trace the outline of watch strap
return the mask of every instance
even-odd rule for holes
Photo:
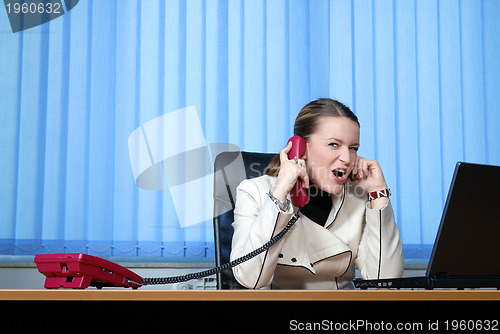
[[[284,203],[279,200],[272,195],[271,191],[270,190],[267,194],[269,197],[282,212],[287,212],[290,207],[290,202],[287,198],[285,203]]]
[[[369,201],[384,197],[388,197],[392,194],[391,193],[390,189],[386,188],[386,189],[379,190],[367,193],[367,197]]]

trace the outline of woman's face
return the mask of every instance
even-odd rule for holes
[[[319,125],[316,131],[310,136],[307,145],[306,159],[307,163],[307,170],[310,180],[318,187],[324,191],[333,194],[339,194],[342,190],[343,184],[355,165],[357,157],[357,151],[359,147],[359,127],[357,123],[345,117],[324,116],[319,121]]]

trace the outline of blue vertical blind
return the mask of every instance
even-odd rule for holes
[[[127,144],[128,136],[147,121],[181,108],[195,105],[207,142],[232,143],[247,151],[278,152],[291,134],[294,120],[303,104],[320,97],[333,97],[352,107],[361,122],[361,147],[358,155],[379,160],[393,194],[392,199],[407,258],[428,258],[456,162],[465,161],[500,165],[500,2],[496,0],[342,1],[313,0],[191,1],[88,0],[79,2],[68,14],[40,26],[16,34],[11,31],[5,11],[0,10],[0,254],[32,254],[50,252],[85,252],[102,256],[134,256],[177,257],[177,261],[213,259],[213,234],[211,220],[181,229],[169,191],[150,191],[137,188],[132,175]]]

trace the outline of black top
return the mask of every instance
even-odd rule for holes
[[[311,184],[308,191],[309,195],[309,202],[304,206],[299,211],[313,221],[322,226],[325,226],[328,217],[333,205],[332,202],[331,194],[328,193],[320,189],[315,185]]]

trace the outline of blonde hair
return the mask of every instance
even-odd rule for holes
[[[357,116],[346,106],[339,101],[327,98],[321,98],[317,100],[312,101],[302,108],[295,120],[294,129],[294,134],[302,137],[307,141],[309,141],[309,137],[316,131],[320,119],[325,116],[344,117],[348,118],[356,123],[360,126]],[[263,173],[271,176],[277,176],[280,169],[280,158],[278,153],[271,161]]]

